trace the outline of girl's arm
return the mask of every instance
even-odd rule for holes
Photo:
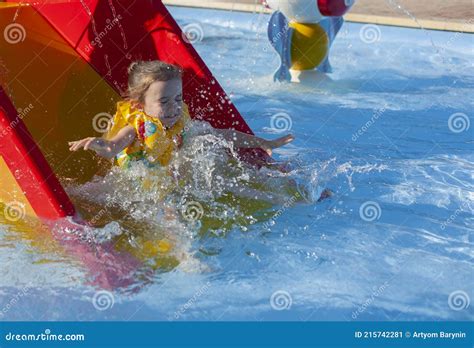
[[[131,144],[135,140],[136,136],[135,129],[130,125],[123,128],[118,132],[116,136],[109,140],[104,139],[95,137],[91,137],[76,141],[70,142],[68,143],[70,147],[69,150],[72,151],[76,151],[82,148],[85,150],[91,150],[95,151],[98,155],[107,159],[112,159],[125,148]]]
[[[293,141],[294,140],[294,136],[290,134],[273,140],[267,140],[256,136],[241,132],[231,129],[215,129],[216,132],[221,135],[227,140],[233,142],[236,147],[241,148],[263,148],[270,156],[272,153],[272,149],[280,147]]]

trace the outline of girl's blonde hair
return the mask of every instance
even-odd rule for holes
[[[152,61],[136,61],[130,64],[128,71],[128,90],[127,97],[132,100],[143,102],[145,94],[151,84],[156,81],[169,81],[175,79],[182,79],[182,71],[180,67],[157,60]]]

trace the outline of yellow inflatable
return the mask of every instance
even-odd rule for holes
[[[320,65],[327,56],[329,49],[329,38],[325,30],[318,24],[290,22],[289,26],[294,29],[291,46],[291,69],[300,71],[303,70],[311,70]]]

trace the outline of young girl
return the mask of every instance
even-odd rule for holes
[[[106,159],[115,159],[115,163],[122,167],[128,167],[132,161],[142,161],[148,166],[167,166],[171,159],[174,152],[180,148],[187,129],[192,126],[186,105],[183,104],[182,89],[182,72],[179,67],[159,61],[138,61],[131,64],[128,70],[128,99],[117,103],[117,111],[112,122],[111,128],[105,138],[91,137],[69,143],[71,152],[81,149],[92,150]],[[261,148],[271,155],[273,149],[284,145],[294,140],[293,135],[287,135],[274,140],[268,140],[230,129],[214,129],[215,133],[233,143],[236,148]]]

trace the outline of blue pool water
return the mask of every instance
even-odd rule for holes
[[[333,197],[320,203],[290,202],[277,207],[273,220],[233,229],[222,238],[201,238],[184,233],[180,236],[182,265],[174,270],[153,275],[150,282],[129,291],[104,290],[91,284],[85,265],[66,253],[46,247],[45,242],[29,239],[6,224],[0,226],[0,259],[3,274],[0,278],[1,319],[22,320],[465,320],[474,318],[473,305],[468,302],[474,298],[474,186],[473,181],[474,165],[472,112],[474,101],[473,35],[346,23],[332,48],[331,59],[334,70],[329,79],[312,79],[300,84],[272,83],[272,75],[279,63],[266,38],[267,15],[180,8],[170,8],[180,25],[203,32],[194,45],[258,136],[276,137],[276,120],[297,137],[293,143],[275,151],[275,157],[292,163],[309,188],[328,187],[335,193]],[[110,223],[105,228],[90,232],[106,236],[115,233],[117,227]],[[94,194],[98,188],[92,184],[70,191]]]

